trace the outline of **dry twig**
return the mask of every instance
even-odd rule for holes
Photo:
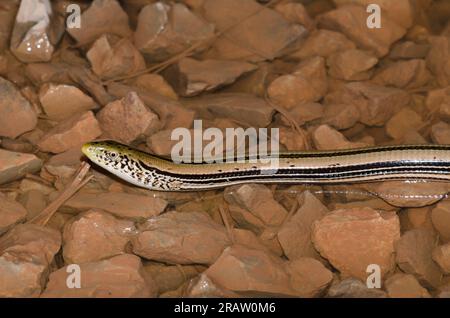
[[[87,162],[83,162],[80,167],[73,180],[66,188],[57,198],[35,217],[27,222],[44,226],[50,219],[62,204],[68,200],[71,197],[81,188],[90,181],[93,175],[86,177],[86,175],[89,170],[90,166]]]

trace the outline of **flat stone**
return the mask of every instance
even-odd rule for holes
[[[365,147],[369,146],[369,144],[362,142],[351,142],[341,133],[328,125],[321,125],[315,129],[312,134],[312,139],[316,148],[319,150],[326,150],[347,149]]]
[[[345,84],[339,89],[334,91],[326,96],[325,99],[326,104],[354,104],[360,110],[360,122],[369,126],[380,126],[385,124],[393,115],[410,102],[410,97],[408,93],[403,90],[395,88],[381,86],[365,82],[350,82],[352,83]]]
[[[46,288],[40,297],[47,298],[140,298],[156,297],[156,289],[146,283],[145,275],[140,258],[134,255],[127,254],[117,256],[101,261],[79,264],[81,275],[81,288],[67,288],[67,279],[68,267],[66,266],[51,273]]]
[[[215,25],[219,31],[225,32],[225,36],[217,38],[213,45],[213,50],[216,56],[220,58],[237,60],[258,61],[267,59],[271,60],[282,55],[284,51],[299,44],[307,32],[303,26],[289,22],[279,13],[274,10],[264,8],[255,1],[249,1],[243,2],[239,0],[230,0],[226,1],[214,0],[206,0],[203,6],[204,12],[204,17]],[[231,25],[237,24],[234,28],[228,29]]]
[[[239,293],[244,293],[248,296],[295,296],[299,293],[291,286],[291,277],[285,269],[286,263],[269,253],[259,250],[251,249],[238,245],[234,245],[225,249],[221,256],[204,272],[212,281],[229,290]]]
[[[282,226],[277,235],[284,253],[289,260],[294,260],[301,257],[312,257],[318,259],[319,256],[312,243],[311,236],[311,229],[314,222],[320,220],[329,210],[323,205],[321,201],[314,196],[310,191],[304,191],[299,199],[300,206],[293,216],[286,222]]]
[[[450,85],[450,38],[443,36],[431,36],[430,39],[431,47],[429,52],[426,58],[427,66],[436,77],[437,81],[440,86],[444,87]]]
[[[39,92],[39,100],[47,116],[52,120],[59,121],[67,119],[76,114],[85,112],[97,108],[97,105],[93,99],[75,86],[62,84],[53,84],[51,83],[42,85]]]
[[[442,274],[438,266],[432,259],[432,252],[436,245],[436,237],[430,230],[424,229],[414,229],[404,233],[396,244],[396,262],[403,272],[414,275],[418,280],[421,285],[430,288],[437,288],[440,284],[441,276]]]
[[[166,77],[171,84],[181,96],[194,96],[206,91],[210,91],[221,86],[233,83],[240,76],[251,71],[255,70],[257,66],[246,62],[209,59],[199,61],[191,58],[183,58],[173,67],[166,72]]]
[[[304,59],[315,56],[320,56],[326,58],[337,52],[348,50],[356,48],[355,44],[351,41],[342,33],[324,29],[317,29],[310,34],[306,39],[299,50],[289,55],[290,58],[303,60]]]
[[[269,226],[279,226],[283,222],[287,215],[287,212],[282,205],[277,202],[273,197],[273,195],[269,188],[263,185],[257,184],[245,184],[243,185],[239,185],[228,188],[225,194],[225,200],[231,204],[236,204],[247,210],[266,225]]]
[[[140,229],[140,233],[136,237],[132,239],[133,252],[147,259],[162,262],[174,264],[213,264],[222,252],[231,242],[227,235],[226,229],[212,220],[207,214],[198,212],[180,213],[174,211],[165,213],[161,216],[150,218]]]
[[[0,235],[6,232],[15,225],[25,220],[27,213],[26,209],[19,203],[13,200],[7,198],[1,195],[0,196]]]
[[[42,290],[48,275],[53,258],[60,248],[61,244],[61,240],[60,233],[55,230],[32,224],[21,224],[16,226],[10,231],[0,238],[0,297],[38,297]]]
[[[90,210],[78,215],[65,224],[63,235],[63,254],[66,264],[77,264],[96,261],[117,255],[125,253],[125,245],[129,242],[130,238],[135,232],[134,222],[126,220],[121,220],[108,213],[98,210]]]
[[[431,297],[427,290],[419,284],[417,280],[414,275],[398,273],[390,277],[385,281],[385,287],[387,291],[390,298],[429,298]]]
[[[33,173],[37,172],[41,169],[42,165],[42,160],[35,156],[35,155],[9,151],[0,149],[0,184],[7,183],[21,178],[28,173]]]
[[[406,29],[392,21],[388,16],[383,16],[383,28],[368,28],[366,23],[368,15],[366,11],[366,7],[354,4],[348,4],[327,12],[322,15],[318,18],[319,27],[330,29],[342,32],[360,48],[371,50],[379,57],[385,56],[389,51],[390,45],[404,36]]]
[[[81,15],[80,23],[82,27],[80,28],[67,28],[67,32],[81,45],[90,43],[104,34],[113,34],[125,38],[130,36],[132,32],[129,26],[128,16],[122,8],[117,0],[94,0],[87,10],[83,11]]]
[[[431,215],[431,219],[434,227],[439,234],[441,240],[445,242],[450,242],[450,201],[444,200],[436,205],[436,207],[432,210]]]
[[[393,86],[399,88],[403,88],[412,89],[426,86],[432,78],[430,71],[428,71],[425,61],[421,59],[413,59],[406,61],[398,61],[383,68],[373,77],[372,81],[378,85]]]
[[[145,195],[139,195],[135,194],[107,192],[108,193],[85,193],[79,192],[62,205],[80,211],[91,209],[99,209],[109,212],[118,217],[136,219],[147,218],[158,215],[165,209],[167,202],[163,199]]]
[[[403,108],[388,121],[386,125],[386,133],[395,140],[401,138],[412,131],[416,131],[423,125],[423,121],[421,116],[416,112],[408,108]]]
[[[339,51],[329,56],[327,60],[327,65],[329,68],[329,75],[335,78],[351,81],[362,80],[366,80],[370,78],[372,74],[371,69],[378,63],[378,59],[374,55],[369,52],[357,49],[348,49],[350,50]]]
[[[146,106],[135,92],[130,92],[123,98],[110,103],[103,107],[96,115],[104,135],[109,138],[118,140],[128,144],[139,138],[146,136],[158,129],[160,125],[158,116],[148,108]]]
[[[273,108],[263,99],[254,96],[254,95],[239,93],[217,93],[202,97],[194,98],[185,102],[188,106],[192,104],[200,106],[210,112],[215,116],[228,118],[239,122],[243,122],[253,127],[265,127],[269,125],[272,119],[274,112]]]
[[[306,103],[315,102],[319,100],[326,94],[328,86],[327,82],[325,64],[325,60],[320,57],[313,57],[300,63],[292,74],[283,75],[274,80],[268,87],[267,92],[270,98],[277,104],[287,109],[292,109],[302,104]]]
[[[441,245],[437,247],[433,250],[432,257],[435,262],[439,265],[443,273],[448,274],[450,274],[450,243],[446,243],[448,244]]]
[[[329,289],[327,293],[327,297],[334,298],[387,298],[386,292],[382,290],[374,288],[368,288],[367,285],[358,279],[354,278],[347,278],[337,283],[332,285]]]
[[[407,29],[413,25],[415,19],[416,13],[416,9],[412,3],[408,0],[399,0],[394,2],[392,1],[376,1],[382,10],[382,12],[388,16],[390,20],[403,27]],[[374,3],[369,0],[334,0],[333,2],[338,6],[344,6],[350,3],[354,4],[358,4],[366,8],[368,5]]]
[[[26,63],[35,62],[46,62],[51,59],[54,49],[54,44],[50,41],[52,29],[50,31],[51,19],[53,12],[50,1],[34,0],[30,0],[21,2],[16,18],[13,30],[12,29],[10,50],[19,60]]]
[[[85,143],[98,137],[102,134],[99,124],[91,110],[80,114],[77,114],[63,121],[46,133],[38,144],[39,149],[44,152],[59,153],[63,152],[71,148]]]
[[[149,4],[142,8],[139,14],[137,26],[134,36],[134,42],[138,50],[142,52],[147,59],[154,61],[162,61],[169,58],[202,41],[206,41],[212,37],[214,33],[214,25],[208,23],[193,13],[182,3],[175,3],[170,5],[159,1],[154,3]]]
[[[331,271],[324,266],[321,262],[315,259],[306,257],[300,257],[288,263],[286,267],[287,271],[291,277],[291,283],[293,287],[298,293],[298,297],[307,297],[309,298],[322,296],[325,289],[329,286],[333,279],[333,275]]]
[[[320,220],[314,223],[312,231],[312,239],[315,247],[320,253],[326,259],[345,276],[352,276],[366,281],[367,275],[366,270],[369,265],[376,264],[381,268],[381,276],[393,270],[395,265],[394,256],[394,243],[400,236],[400,226],[398,217],[394,214],[389,212],[381,212],[368,208],[355,208],[346,210],[336,210],[329,213]]]
[[[92,66],[93,71],[102,79],[106,80],[131,74],[144,70],[146,65],[143,57],[130,40],[124,38],[114,42],[109,40],[107,36],[104,35],[97,39],[89,50],[86,55]]]
[[[450,125],[445,122],[439,121],[441,122],[436,123],[431,126],[431,137],[433,141],[434,142],[438,144],[449,144],[450,142]]]
[[[37,123],[37,115],[28,100],[23,97],[13,83],[1,77],[0,78],[0,137],[6,137],[15,138],[22,134],[35,128]]]

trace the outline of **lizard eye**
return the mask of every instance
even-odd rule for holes
[[[116,161],[119,157],[117,153],[115,152],[109,152],[108,155],[108,157],[112,160]]]

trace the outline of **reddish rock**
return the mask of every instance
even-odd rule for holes
[[[431,79],[431,74],[428,70],[425,61],[420,59],[411,59],[413,60],[395,62],[384,68],[373,77],[373,82],[380,85],[391,86],[399,88],[405,88],[412,89],[426,86]]]
[[[325,94],[328,87],[324,59],[320,57],[315,57],[308,59],[298,65],[292,74],[280,76],[271,83],[267,90],[268,95],[274,102],[287,109],[291,109],[304,103],[314,102],[320,100]]]
[[[51,261],[60,248],[61,242],[60,233],[55,230],[32,224],[22,224],[16,226],[10,231],[0,238],[0,297],[36,297],[40,294],[48,274]]]
[[[93,72],[103,79],[110,79],[135,73],[143,70],[146,66],[144,59],[138,50],[133,45],[131,41],[127,39],[121,39],[116,41],[112,41],[106,36],[104,35],[96,40],[86,55],[92,66]]]
[[[210,112],[215,117],[224,117],[238,122],[242,122],[253,127],[265,127],[270,124],[274,111],[273,109],[264,99],[256,97],[254,95],[239,93],[216,93],[197,98],[193,98],[186,102],[187,106],[199,107]]]
[[[173,89],[165,80],[161,75],[155,74],[143,74],[135,79],[134,84],[138,87],[145,90],[154,92],[174,100],[178,99],[177,95]]]
[[[207,214],[198,212],[180,213],[174,211],[165,213],[160,216],[148,219],[146,223],[139,229],[141,233],[132,239],[133,251],[136,254],[150,260],[175,264],[212,264],[220,255],[225,248],[231,244],[230,240],[224,227],[213,221]]]
[[[408,220],[408,222],[410,226],[408,229],[421,228],[426,228],[432,230],[434,230],[431,218],[431,207],[427,206],[428,207],[416,208],[410,208],[405,210],[406,216]]]
[[[284,18],[293,23],[296,23],[302,25],[309,30],[314,27],[314,23],[310,16],[309,16],[307,11],[304,5],[300,3],[288,2],[284,2],[286,3],[280,2],[282,3],[277,4],[274,9],[282,14]]]
[[[441,275],[442,275],[437,264],[432,260],[432,252],[436,245],[436,237],[430,230],[424,229],[413,229],[403,234],[401,238],[396,244],[396,261],[398,265],[405,273],[414,275],[423,286],[431,288],[436,288],[440,285]]]
[[[50,2],[46,1],[31,0],[21,2],[16,18],[13,30],[12,29],[10,50],[19,60],[26,63],[35,62],[45,62],[51,59],[54,49],[54,44],[50,41],[52,29],[50,29],[51,19],[54,14]],[[53,23],[55,20],[53,16]]]
[[[30,190],[23,193],[19,196],[18,200],[23,206],[27,212],[27,219],[30,220],[35,216],[47,207],[48,203],[45,194],[38,190]]]
[[[359,121],[360,117],[360,110],[356,105],[352,104],[329,104],[325,106],[322,121],[322,123],[333,127],[339,130],[351,128]]]
[[[377,126],[384,125],[393,115],[410,102],[410,96],[404,91],[400,89],[381,86],[373,84],[361,82],[353,82],[344,85],[339,89],[329,94],[325,98],[326,104],[353,104],[359,109],[360,115],[360,122],[366,125],[373,126]]]
[[[208,23],[193,13],[182,3],[175,3],[171,5],[159,1],[147,5],[143,7],[139,14],[137,26],[134,36],[134,42],[136,46],[144,55],[148,59],[154,61],[162,61],[169,58],[202,41],[206,41],[212,37],[214,33],[214,25]]]
[[[438,203],[436,207],[432,210],[431,215],[432,222],[434,227],[439,234],[441,240],[445,242],[450,242],[450,201],[445,200],[439,203]]]
[[[215,39],[212,53],[220,58],[235,60],[259,61],[267,59],[271,60],[283,54],[285,50],[297,46],[306,34],[305,28],[297,24],[290,23],[280,14],[274,10],[263,7],[255,1],[250,1],[230,0],[226,1],[216,0],[205,0],[203,7],[204,11],[204,17],[209,21],[215,24],[216,28],[220,31],[225,32],[225,36]],[[235,23],[236,27],[228,28]]]
[[[283,249],[284,253],[288,259],[293,260],[302,257],[307,257],[320,258],[312,243],[311,238],[311,228],[314,222],[321,219],[329,210],[309,191],[304,191],[299,199],[300,203],[300,207],[290,219],[286,221],[278,232],[278,239]]]
[[[134,255],[125,254],[113,257],[102,261],[80,264],[81,282],[81,288],[67,288],[67,283],[68,273],[72,273],[72,269],[65,267],[51,273],[46,288],[40,297],[46,298],[67,298],[71,297],[80,298],[144,298],[156,296],[156,291],[154,286],[149,286],[146,281],[145,276],[140,258]]]
[[[140,88],[136,86],[129,86],[116,83],[111,83],[108,87],[108,93],[109,93],[118,99],[121,98],[126,97],[129,92],[132,91],[136,92],[143,102],[148,107],[159,116],[161,123],[165,123],[163,129],[172,129],[182,127],[191,127],[194,119],[195,112],[182,106],[180,103],[173,99],[146,89],[148,88]]]
[[[319,103],[306,103],[297,106],[288,112],[289,118],[295,121],[300,126],[308,122],[313,121],[320,118],[324,115],[324,106]],[[285,116],[279,116],[280,120],[282,121],[284,125],[289,126],[289,122],[287,120]]]
[[[420,115],[415,111],[408,108],[403,108],[388,121],[385,128],[388,135],[394,139],[399,139],[412,131],[417,131],[424,124],[422,119]]]
[[[71,148],[92,140],[100,136],[101,134],[101,130],[94,114],[90,111],[84,113],[75,115],[60,123],[44,135],[38,145],[41,151],[45,152],[60,153],[65,151]]]
[[[213,297],[226,298],[237,298],[241,297],[240,295],[224,288],[211,280],[206,274],[202,274],[195,278],[190,281],[190,282],[186,293],[188,297],[197,298],[209,298]]]
[[[320,26],[325,28],[339,31],[343,33],[360,47],[364,49],[373,50],[378,57],[382,57],[388,53],[391,44],[403,37],[406,32],[406,29],[398,25],[386,16],[383,16],[383,28],[368,28],[366,23],[368,15],[364,6],[350,4],[344,5],[334,10],[329,11],[319,17],[318,22]]]
[[[95,109],[97,105],[94,100],[79,89],[74,86],[62,84],[59,85],[55,84],[45,84],[41,86],[39,93],[39,100],[47,116],[52,120],[58,121],[67,119],[76,114]]]
[[[435,262],[439,265],[442,271],[446,274],[450,274],[450,243],[449,243],[442,245],[435,248],[432,253],[432,257]]]
[[[225,249],[221,256],[204,273],[215,283],[229,290],[239,293],[244,293],[248,296],[295,296],[298,294],[291,285],[291,277],[285,270],[286,263],[266,252],[260,250],[250,249],[237,245]]]
[[[232,229],[234,243],[237,244],[248,247],[249,248],[263,250],[268,250],[268,247],[265,246],[263,241],[252,232],[253,231],[237,228],[233,228],[233,231]]]
[[[328,290],[327,297],[336,298],[383,298],[387,297],[386,293],[380,289],[372,288],[368,288],[366,284],[359,280],[355,278],[347,278],[337,283],[332,285]]]
[[[344,35],[341,33],[323,29],[318,29],[311,33],[305,41],[300,49],[294,53],[288,56],[291,58],[303,60],[304,59],[315,56],[321,56],[325,58],[337,52],[346,50],[355,49],[355,44],[351,41]]]
[[[124,142],[128,144],[139,138],[149,134],[156,130],[160,125],[157,115],[147,108],[135,92],[129,92],[126,97],[108,104],[97,113],[97,118],[100,124],[100,126],[105,136]]]
[[[324,291],[332,281],[333,277],[332,272],[325,267],[321,262],[312,258],[304,257],[300,257],[293,261],[289,262],[286,266],[287,271],[291,278],[291,285],[297,292],[299,297],[320,297]]]
[[[229,207],[230,216],[236,223],[240,228],[249,230],[257,234],[259,234],[265,229],[266,225],[257,217],[246,209],[242,208],[239,206],[232,204]]]
[[[15,138],[20,135],[35,128],[37,121],[37,115],[28,101],[24,98],[13,84],[7,80],[0,77],[0,137],[6,137]]]
[[[393,59],[418,59],[425,58],[430,49],[430,45],[425,43],[416,43],[412,41],[403,41],[405,42],[400,42],[394,45],[393,46],[388,56]]]
[[[427,290],[421,286],[417,280],[414,276],[409,274],[398,273],[388,278],[385,282],[385,287],[387,291],[390,298],[429,298],[431,297]]]
[[[166,77],[171,85],[175,88],[178,93],[183,96],[194,96],[206,91],[209,91],[221,86],[233,83],[239,76],[254,70],[258,67],[247,62],[220,60],[208,59],[200,61],[190,58],[184,58],[179,61],[177,65],[173,67],[166,72]]]
[[[229,188],[225,194],[225,200],[231,204],[236,204],[247,210],[266,225],[269,226],[276,226],[281,225],[287,215],[287,211],[273,198],[273,194],[266,186],[257,184],[245,184],[232,187]]]
[[[426,105],[429,111],[438,112],[441,118],[446,120],[450,119],[450,86],[442,89],[429,90],[426,100]]]
[[[25,220],[27,213],[26,209],[19,203],[3,196],[2,196],[0,192],[0,235],[6,232],[12,227],[17,224]]]
[[[7,183],[21,178],[28,173],[34,173],[40,170],[42,165],[42,160],[34,155],[8,151],[6,150],[0,149],[0,184]]]
[[[78,263],[77,264],[96,261],[120,254],[125,253],[125,245],[129,242],[130,238],[135,232],[134,223],[131,221],[118,219],[111,215],[100,210],[90,210],[90,211],[80,214],[75,218],[66,223],[63,234],[63,255],[66,264]]]
[[[161,294],[165,292],[178,289],[181,286],[187,281],[199,275],[202,271],[204,267],[197,265],[188,265],[184,266],[178,265],[169,265],[158,263],[151,263],[147,264],[144,264],[144,270],[147,276],[150,276],[155,283],[158,288],[158,292]]]
[[[351,3],[354,4],[358,4],[366,8],[370,4],[374,3],[378,4],[383,11],[382,12],[388,16],[390,20],[403,27],[408,29],[413,25],[416,14],[417,9],[410,0],[386,1],[382,1],[360,0],[334,0],[334,3],[339,6]]]
[[[104,34],[113,34],[122,37],[129,37],[132,33],[128,21],[128,17],[121,7],[117,0],[94,0],[88,9],[81,14],[81,28],[67,28],[67,32],[74,38],[75,38],[80,45],[90,43]]]
[[[100,209],[111,213],[119,217],[136,219],[147,218],[158,215],[164,210],[168,203],[163,199],[146,195],[142,195],[123,193],[116,193],[112,192],[104,193],[85,193],[79,192],[62,205],[79,211],[91,209]]]
[[[434,143],[441,144],[449,144],[450,142],[450,125],[445,122],[439,121],[441,122],[436,123],[431,126],[431,137]]]
[[[377,58],[369,52],[356,49],[351,49],[343,51],[337,52],[329,56],[327,60],[327,65],[329,68],[329,75],[335,78],[351,81],[362,80],[366,80],[370,78],[372,74],[371,70],[378,62]]]
[[[314,245],[321,255],[330,261],[330,263],[340,271],[342,275],[355,277],[365,280],[367,277],[366,269],[371,264],[376,264],[380,266],[382,276],[383,275],[393,270],[395,264],[394,259],[394,242],[400,238],[400,226],[398,218],[395,214],[388,212],[379,212],[370,208],[355,208],[346,210],[336,210],[328,214],[319,221],[316,221],[313,226],[312,237]]]
[[[300,130],[300,134],[298,131],[291,129],[286,129],[282,127],[279,132],[279,140],[282,145],[289,151],[297,151],[304,150],[308,149],[308,139],[306,131]]]
[[[440,86],[444,87],[450,85],[450,38],[443,36],[434,36],[430,38],[431,47],[426,59],[427,65],[428,67],[435,76]]]
[[[312,137],[315,147],[319,150],[324,150],[347,149],[365,147],[369,146],[369,144],[362,142],[351,142],[345,138],[343,134],[327,125],[321,125],[313,131]]]

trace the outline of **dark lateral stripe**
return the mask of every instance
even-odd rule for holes
[[[341,174],[349,172],[353,172],[373,170],[381,170],[383,171],[387,169],[411,167],[420,168],[438,167],[438,169],[450,167],[450,162],[438,162],[434,161],[426,162],[417,162],[392,161],[388,162],[378,162],[369,164],[365,164],[345,166],[323,167],[317,168],[299,168],[295,167],[289,168],[280,168],[276,170],[276,175],[294,175],[301,174],[311,176],[325,174],[330,175],[337,174]],[[263,175],[259,169],[251,170],[245,170],[226,172],[221,172],[205,174],[182,174],[164,171],[149,166],[139,160],[140,165],[145,169],[155,171],[156,173],[173,177],[180,178],[184,180],[193,180],[216,179],[221,178],[226,179],[250,176],[256,176]]]
[[[415,167],[402,167],[398,168],[379,170],[348,172],[330,175],[330,174],[321,175],[313,174],[302,174],[270,175],[260,175],[241,176],[238,178],[221,178],[207,180],[197,179],[187,179],[181,178],[181,181],[192,184],[216,184],[231,181],[238,181],[267,180],[286,177],[290,179],[310,180],[313,184],[315,180],[320,180],[325,181],[330,180],[349,179],[362,178],[372,176],[387,176],[394,174],[409,174],[413,173],[418,175],[423,174],[448,175],[450,181],[450,167],[435,169],[431,169],[428,167],[421,168]],[[435,178],[439,180],[444,178]]]

